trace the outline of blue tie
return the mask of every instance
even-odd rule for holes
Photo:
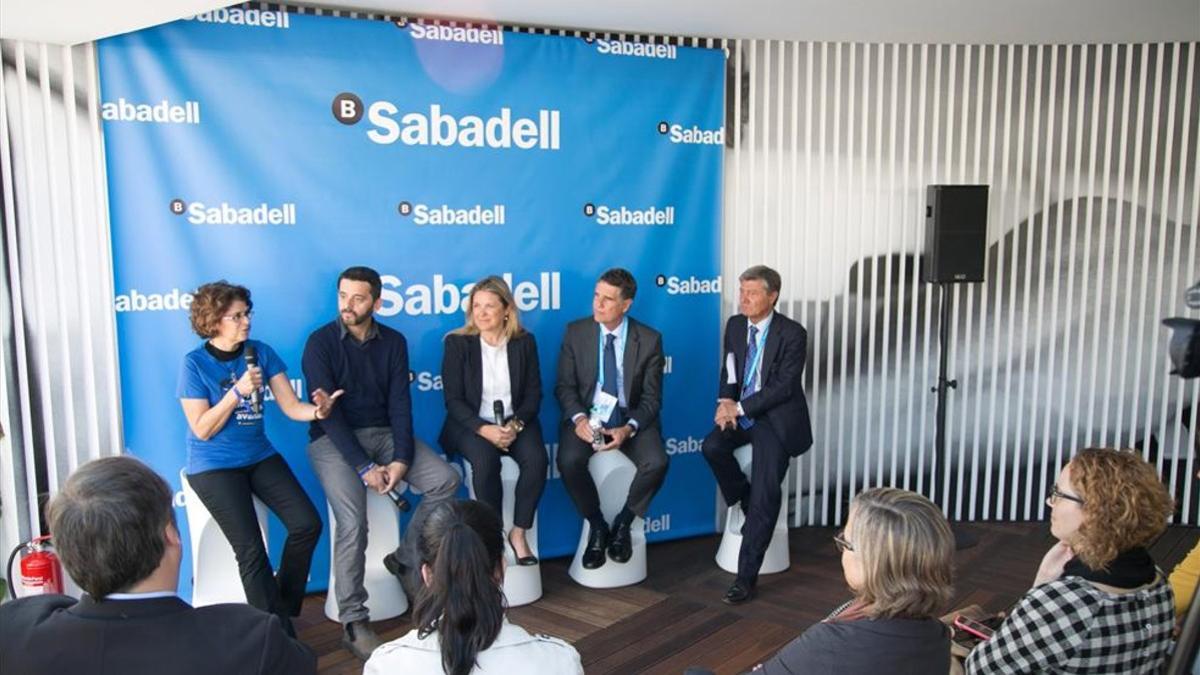
[[[601,390],[619,399],[619,390],[617,361],[615,349],[615,334],[606,334],[603,363],[603,376],[604,382]],[[606,423],[606,427],[612,428],[620,425],[620,406],[614,406],[613,412]]]
[[[749,338],[743,372],[744,381],[741,394],[742,400],[755,393],[756,389],[755,383],[756,381],[755,372],[753,372],[754,363],[758,348],[757,341],[758,328],[752,325],[749,329]],[[755,423],[745,415],[738,418],[738,424],[744,429],[750,428]]]

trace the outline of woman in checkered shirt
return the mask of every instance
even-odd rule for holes
[[[1173,596],[1165,577],[1145,548],[1163,532],[1174,504],[1152,467],[1135,452],[1092,448],[1079,453],[1061,472],[1047,500],[1051,508],[1051,532],[1059,542],[1046,554],[1037,573],[1033,588],[1023,597],[992,638],[975,648],[966,660],[966,673],[1102,673],[1106,675],[1158,673],[1168,654],[1174,617]]]

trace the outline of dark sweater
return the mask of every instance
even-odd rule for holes
[[[393,433],[395,461],[411,464],[414,452],[409,365],[406,340],[401,333],[376,321],[366,340],[360,343],[343,326],[340,320],[334,320],[309,335],[302,358],[302,367],[310,392],[320,388],[331,394],[342,388],[345,392],[333,407],[327,419],[313,422],[310,426],[310,439],[315,440],[327,434],[350,465],[358,469],[370,462],[352,430],[370,427],[390,427]]]
[[[842,675],[935,675],[948,673],[950,665],[950,639],[948,629],[937,619],[907,619],[891,618],[820,622],[812,626],[754,671],[755,675],[833,674]]]

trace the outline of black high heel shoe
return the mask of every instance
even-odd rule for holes
[[[511,540],[506,536],[505,538],[509,546],[512,550],[518,566],[533,566],[539,564],[539,559],[535,556],[531,555],[522,557],[518,554]]]

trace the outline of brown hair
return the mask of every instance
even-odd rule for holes
[[[1069,463],[1071,484],[1083,501],[1082,508],[1084,517],[1076,538],[1069,544],[1079,559],[1093,569],[1104,569],[1119,553],[1132,548],[1148,545],[1166,529],[1168,519],[1174,509],[1173,501],[1153,468],[1136,451],[1128,450],[1089,448],[1078,453]]]
[[[863,580],[856,597],[866,605],[865,613],[874,618],[894,617],[925,618],[938,616],[950,601],[953,593],[954,555],[954,539],[948,523],[941,511],[928,499],[915,493],[895,488],[883,487],[865,491],[855,498],[849,509],[853,517],[852,546],[863,568]]]
[[[505,310],[505,318],[503,327],[505,338],[509,339],[522,334],[525,330],[520,326],[518,311],[512,294],[507,283],[501,277],[492,275],[480,280],[471,288],[466,305],[464,326],[452,331],[452,334],[465,335],[476,335],[480,333],[479,328],[475,325],[473,315],[473,302],[477,293],[481,291],[488,291],[498,296]]]
[[[246,287],[229,283],[223,279],[200,286],[194,293],[190,309],[190,320],[194,332],[202,338],[210,338],[216,335],[223,315],[237,299],[245,302],[249,311],[253,306],[250,292]]]
[[[160,564],[164,555],[166,527],[175,525],[171,490],[162,478],[139,460],[127,455],[94,460],[80,467],[69,477],[59,493],[51,501],[48,508],[48,519],[57,553],[68,573],[94,599],[99,600],[112,593],[124,591],[150,576]]]

